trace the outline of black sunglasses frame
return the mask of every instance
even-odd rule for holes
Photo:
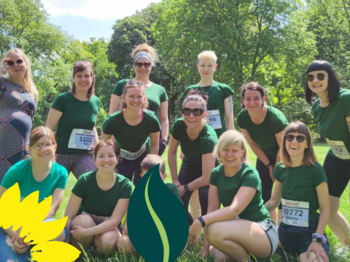
[[[136,62],[135,61],[135,66],[138,68],[142,68],[143,67],[147,69],[148,68],[151,66],[151,63],[147,62],[149,63],[144,62],[146,63]]]
[[[322,81],[327,77],[325,76],[329,74],[321,73],[317,73],[316,75],[310,74],[309,73],[306,77],[307,79],[307,81],[311,82],[315,80],[316,77],[319,81]]]
[[[306,136],[302,135],[299,135],[295,136],[291,134],[289,134],[285,136],[285,138],[288,142],[292,142],[294,139],[295,137],[297,141],[299,143],[305,142],[303,141],[307,140]]]
[[[16,62],[17,65],[23,64],[24,62],[24,60],[23,59],[19,59],[15,61],[15,62],[11,60],[6,62],[7,66],[10,67],[14,66]]]
[[[192,109],[188,108],[184,107],[186,108],[182,108],[182,114],[186,116],[190,116],[192,112],[193,116],[201,116],[204,112],[205,111],[201,108],[196,108]]]

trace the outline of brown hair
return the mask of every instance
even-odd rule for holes
[[[139,45],[134,48],[131,54],[132,59],[134,59],[137,53],[141,51],[144,51],[149,53],[152,59],[151,64],[153,66],[159,62],[159,57],[156,51],[156,49],[146,43],[144,43]]]
[[[245,84],[240,88],[241,98],[241,107],[244,108],[245,108],[244,104],[243,103],[244,97],[245,99],[245,94],[246,90],[250,90],[257,91],[260,93],[261,98],[264,98],[262,97],[266,96],[265,88],[260,85],[259,83],[255,82],[249,82]]]
[[[313,149],[313,143],[311,134],[309,129],[305,124],[300,121],[297,121],[290,123],[286,128],[283,135],[283,139],[282,146],[280,151],[280,155],[283,165],[287,166],[291,166],[291,159],[286,148],[286,136],[290,133],[299,133],[305,135],[307,143],[308,148],[305,148],[303,159],[303,165],[305,166],[309,166],[314,165],[315,161],[317,161],[317,159]]]
[[[90,74],[92,78],[92,82],[91,86],[88,91],[87,96],[87,98],[90,98],[95,92],[95,77],[94,73],[93,66],[90,61],[78,61],[74,63],[73,70],[73,79],[78,72],[82,72],[86,70],[90,70]],[[74,81],[73,81],[71,90],[69,91],[72,92],[74,95],[76,91],[76,87]]]
[[[112,147],[115,154],[118,160],[120,153],[120,151],[118,147],[116,147],[113,141],[109,139],[109,140],[104,141],[104,140],[99,141],[99,143],[95,146],[94,151],[94,157],[96,160],[96,157],[100,148],[104,146],[110,146]]]
[[[31,131],[29,139],[29,147],[31,147],[40,139],[45,136],[46,136],[51,140],[53,144],[56,144],[55,136],[52,130],[49,128],[45,126],[38,126]],[[55,154],[54,152],[52,161],[55,161],[56,159]]]
[[[165,165],[164,160],[160,156],[153,154],[148,154],[143,160],[141,163],[141,170],[144,171],[148,171],[155,166],[159,164],[159,170],[162,176],[165,172]]]
[[[208,96],[203,92],[196,90],[190,90],[186,96],[183,102],[183,107],[185,107],[186,103],[190,101],[196,101],[202,103],[202,108],[205,112],[207,110],[206,106],[207,104]]]
[[[123,95],[124,99],[126,95],[128,89],[133,88],[140,88],[142,91],[145,98],[145,99],[142,110],[143,109],[144,110],[148,108],[148,100],[145,94],[145,87],[144,83],[140,81],[131,80],[126,83],[126,84],[123,91]],[[121,104],[120,102],[120,110],[122,110],[127,107],[125,102],[123,100]]]

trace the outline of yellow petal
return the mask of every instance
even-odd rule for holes
[[[0,200],[0,226],[1,226],[6,229],[13,225],[13,221],[14,217],[19,209],[20,201],[20,191],[18,183],[17,183],[5,191],[2,196]]]
[[[68,244],[64,242],[55,241],[51,241],[49,242],[41,243],[33,247],[31,251],[32,258],[31,259],[35,261],[42,262],[48,262],[46,261],[55,262],[70,262],[76,260],[81,252],[77,249],[71,245]],[[32,252],[34,251],[38,251],[41,250],[41,252]]]

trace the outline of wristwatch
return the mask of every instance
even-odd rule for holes
[[[327,243],[327,239],[324,235],[316,234],[318,233],[313,233],[312,236],[312,241],[322,244],[322,243],[326,244]]]
[[[187,183],[185,186],[184,184],[184,188],[185,192],[190,192],[188,185]]]

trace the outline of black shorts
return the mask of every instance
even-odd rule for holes
[[[323,166],[325,170],[327,176],[329,192],[329,195],[332,196],[340,198],[342,194],[346,188],[350,179],[350,161],[346,161],[337,159],[333,157],[328,153],[327,155]]]

